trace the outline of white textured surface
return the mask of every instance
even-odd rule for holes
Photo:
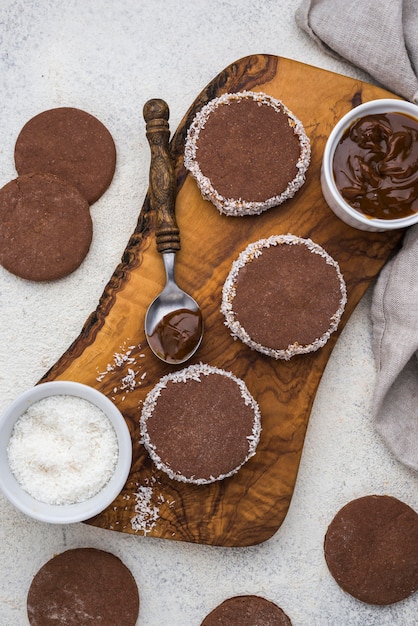
[[[147,187],[149,158],[141,107],[150,97],[162,97],[169,103],[173,130],[201,89],[226,65],[250,53],[274,53],[362,79],[365,75],[325,55],[295,26],[294,15],[299,0],[170,0],[68,0],[64,3],[51,0],[2,0],[0,8],[0,186],[16,176],[13,161],[14,142],[23,124],[36,113],[57,106],[76,106],[98,116],[111,131],[118,149],[117,171],[109,191],[93,206],[94,240],[90,253],[80,269],[66,279],[46,285],[27,283],[0,269],[0,410],[18,394],[34,384],[78,335],[87,316],[94,310],[135,226]],[[80,524],[72,526],[51,526],[25,518],[0,495],[0,626],[26,626],[26,594],[33,575],[53,554],[71,547],[90,546],[109,550],[122,558],[135,575],[141,594],[140,624],[146,626],[199,626],[204,616],[218,603],[233,594],[257,593],[277,602],[298,626],[412,626],[418,624],[418,595],[393,607],[379,608],[363,605],[340,590],[327,571],[321,548],[326,527],[338,508],[352,498],[371,493],[389,493],[418,509],[418,477],[394,461],[370,425],[370,404],[375,373],[370,344],[370,291],[360,304],[338,342],[321,383],[309,425],[297,484],[289,512],[281,528],[268,542],[251,548],[225,549],[125,535]]]

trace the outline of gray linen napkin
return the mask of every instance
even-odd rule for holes
[[[378,278],[373,292],[371,313],[373,325],[373,348],[377,366],[377,374],[373,404],[373,417],[375,429],[379,432],[388,447],[402,463],[418,471],[418,225],[414,225],[406,231],[402,247],[398,254],[385,265]]]
[[[372,298],[373,348],[377,369],[372,418],[375,429],[398,460],[418,472],[418,225],[409,228],[406,232],[402,248],[385,266],[377,279]],[[296,21],[327,53],[341,57],[364,70],[384,87],[418,104],[418,0],[303,0],[296,14]]]
[[[337,57],[341,57],[364,70],[384,87],[413,102],[418,103],[418,0],[302,0],[296,14],[296,23],[306,32],[328,53]]]

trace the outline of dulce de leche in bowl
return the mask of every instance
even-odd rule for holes
[[[404,228],[418,222],[418,106],[406,101],[391,99],[383,99],[368,102],[358,106],[341,118],[332,131],[325,146],[321,172],[322,192],[327,203],[337,216],[349,225],[362,230],[381,231]]]

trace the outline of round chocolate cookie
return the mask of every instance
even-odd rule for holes
[[[209,102],[196,115],[188,131],[185,147],[184,164],[196,180],[203,197],[213,203],[221,213],[233,216],[251,215],[258,214],[291,198],[303,184],[310,159],[310,143],[302,124],[282,102],[264,93],[245,91],[225,94]]]
[[[45,111],[30,119],[22,129],[16,141],[14,158],[16,169],[19,175],[35,172],[46,172],[54,174],[72,183],[84,196],[91,205],[108,189],[114,174],[116,162],[116,151],[113,139],[106,127],[95,117],[77,108],[62,107]]]
[[[234,337],[239,339],[251,348],[274,358],[287,360],[296,355],[314,351],[322,347],[337,328],[346,303],[346,287],[337,262],[328,255],[324,249],[310,240],[288,235],[278,235],[250,243],[234,262],[223,287],[221,310],[226,319],[226,324]]]
[[[156,466],[167,473],[169,477],[186,483],[205,484],[231,476],[255,453],[261,431],[259,407],[243,382],[231,373],[205,364],[191,366],[164,376],[149,393],[144,402],[140,422],[143,442]]]
[[[137,584],[131,573],[118,557],[108,552],[92,548],[79,548],[66,551],[52,558],[36,574],[30,586],[27,599],[27,614],[31,626],[89,626],[93,624],[103,626],[136,626],[139,610],[139,596]]]
[[[22,278],[37,281],[44,281],[57,279],[67,275],[76,269],[87,255],[92,239],[92,222],[88,203],[75,186],[51,174],[27,174],[12,180],[0,189],[0,264],[10,272]]]
[[[328,528],[324,543],[325,558],[331,574],[342,589],[363,602],[379,605],[387,605],[403,600],[418,590],[418,514],[406,504],[391,496],[370,495],[349,502],[337,513]]]
[[[203,621],[200,626],[291,626],[291,622],[289,618],[282,609],[272,602],[258,596],[250,595],[233,597],[226,600],[215,608]]]

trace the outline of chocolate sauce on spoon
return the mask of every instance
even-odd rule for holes
[[[154,331],[147,339],[154,353],[168,363],[176,363],[183,362],[194,349],[196,345],[200,340],[202,332],[202,317],[199,311],[193,311],[186,309],[178,309],[164,316],[156,326]]]

